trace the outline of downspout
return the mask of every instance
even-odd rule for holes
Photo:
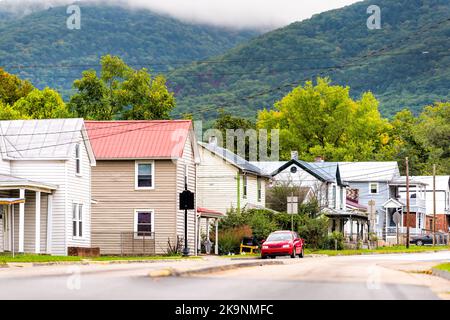
[[[238,171],[237,174],[237,213],[240,213],[240,171]]]

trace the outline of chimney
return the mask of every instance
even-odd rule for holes
[[[213,146],[217,146],[217,137],[215,136],[210,136],[209,139],[209,145]]]
[[[291,159],[294,160],[298,160],[298,151],[291,151]]]
[[[315,162],[324,162],[324,160],[322,156],[316,156],[315,158]]]

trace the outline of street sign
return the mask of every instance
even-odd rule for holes
[[[179,198],[180,205],[179,209],[182,210],[191,210],[195,209],[194,198],[194,193],[188,190],[184,190],[181,194],[180,192],[180,200]]]
[[[399,225],[401,221],[401,216],[399,212],[398,211],[394,213],[393,216],[393,220],[396,225]]]
[[[287,213],[290,214],[297,214],[298,212],[298,197],[287,197]]]

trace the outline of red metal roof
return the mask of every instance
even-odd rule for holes
[[[189,135],[191,124],[190,120],[155,120],[150,121],[86,121],[86,126],[89,137],[96,159],[100,160],[117,159],[140,159],[177,158],[182,157],[185,143]]]

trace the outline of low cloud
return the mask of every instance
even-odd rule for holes
[[[148,9],[158,13],[169,15],[183,21],[235,28],[272,29],[283,26],[295,21],[299,21],[310,17],[314,14],[344,6],[359,1],[357,0],[83,0],[79,2],[99,2],[126,6],[138,9]],[[72,4],[74,0],[0,0],[0,7],[7,8],[11,11],[24,13],[61,5]]]

